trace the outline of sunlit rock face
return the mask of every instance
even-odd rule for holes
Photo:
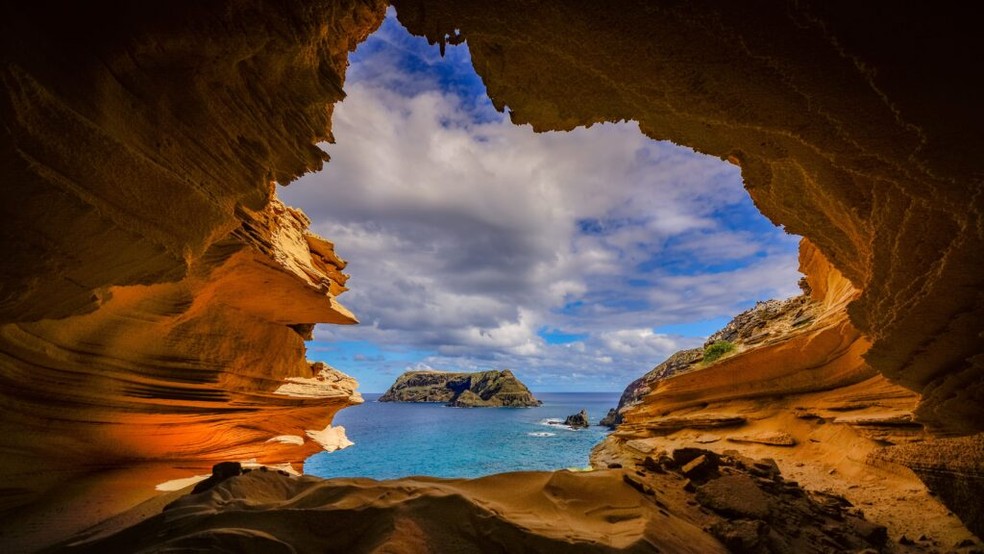
[[[661,452],[694,445],[721,453],[736,450],[746,455],[774,459],[785,476],[813,490],[833,491],[861,508],[872,521],[887,526],[892,537],[927,535],[948,545],[965,540],[971,535],[933,495],[940,495],[974,532],[980,516],[976,501],[969,501],[979,487],[980,461],[969,446],[952,439],[934,440],[913,414],[920,397],[917,393],[890,381],[869,366],[863,356],[871,343],[850,323],[845,307],[857,297],[859,291],[806,240],[802,241],[800,259],[810,297],[765,304],[738,316],[721,334],[733,341],[736,349],[715,361],[702,360],[702,351],[672,357],[627,389],[617,429],[591,454],[594,466],[645,464],[647,458],[659,458]],[[927,455],[938,450],[964,453],[956,465],[937,455]]]
[[[327,156],[314,145],[329,138],[332,104],[339,100],[348,53],[381,22],[382,2],[299,2],[265,10],[245,1],[174,6],[155,3],[47,6],[29,3],[5,3],[0,14],[3,48],[0,101],[3,186],[0,190],[0,232],[3,242],[0,299],[0,448],[3,452],[2,507],[24,503],[57,480],[96,467],[179,460],[191,469],[227,459],[298,463],[317,450],[348,445],[343,432],[329,426],[334,412],[359,400],[352,378],[306,362],[304,342],[315,323],[355,323],[355,317],[334,298],[345,290],[344,264],[331,243],[308,232],[306,216],[275,201],[273,186],[320,167]]]
[[[964,13],[942,13],[930,5],[880,7],[818,2],[782,2],[752,7],[732,2],[566,2],[561,5],[512,1],[498,4],[493,17],[483,1],[395,0],[399,18],[411,31],[437,43],[465,40],[496,107],[508,107],[514,122],[532,124],[536,130],[566,129],[602,121],[637,120],[647,136],[673,141],[740,164],[750,195],[764,214],[794,233],[806,236],[861,294],[849,306],[852,324],[873,342],[864,359],[882,375],[922,394],[918,418],[938,433],[966,434],[984,430],[984,324],[984,276],[978,256],[984,244],[981,148],[984,118],[968,68],[975,65],[977,31]]]

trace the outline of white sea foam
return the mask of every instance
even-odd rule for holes
[[[557,435],[555,433],[545,432],[528,432],[527,435],[535,437],[549,437]]]
[[[539,424],[549,426],[552,428],[557,428],[564,429],[570,431],[579,431],[580,429],[569,426],[564,424],[565,420],[556,418],[546,418],[539,421]]]

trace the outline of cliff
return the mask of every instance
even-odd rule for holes
[[[38,532],[47,539],[58,535],[71,518],[56,518],[43,530],[31,522],[50,519],[34,501],[79,498],[61,484],[94,474],[144,466],[163,469],[130,475],[146,497],[156,484],[173,477],[168,466],[183,466],[185,477],[226,459],[300,465],[311,454],[346,444],[343,431],[330,425],[336,411],[361,401],[353,378],[307,359],[304,345],[315,323],[355,324],[356,319],[337,299],[346,287],[345,263],[329,241],[310,233],[306,216],[276,200],[274,187],[320,167],[327,157],[313,143],[330,138],[330,105],[340,99],[348,52],[382,21],[383,4],[333,1],[282,7],[273,18],[246,4],[217,3],[173,9],[162,5],[39,6],[5,4],[0,10],[2,31],[0,165],[5,185],[0,188],[0,432],[0,511],[4,511],[3,543],[16,551],[18,533]],[[101,498],[132,502],[127,494],[96,489],[77,517],[94,517]]]
[[[410,371],[402,374],[388,390],[379,398],[379,402],[440,402],[455,407],[529,407],[538,406],[543,403],[536,399],[524,384],[518,380],[509,369],[470,373],[454,373],[435,371]]]
[[[735,349],[712,363],[703,359],[704,349],[687,350],[676,354],[628,386],[620,401],[618,426],[592,453],[592,464],[598,467],[639,465],[663,451],[696,446],[722,454],[730,451],[753,457],[773,459],[783,474],[810,489],[832,492],[863,508],[867,518],[886,527],[894,539],[924,535],[943,544],[956,544],[972,534],[947,513],[953,508],[972,526],[980,515],[975,503],[964,497],[948,501],[949,508],[934,497],[945,489],[919,478],[918,455],[903,456],[892,452],[912,452],[916,445],[931,449],[940,447],[914,415],[919,396],[876,373],[862,358],[869,342],[850,324],[845,308],[858,293],[806,240],[801,245],[801,269],[808,275],[803,287],[809,294],[782,301],[762,302],[737,317],[707,341],[708,345],[720,340],[733,341]],[[965,444],[963,457],[974,450]],[[973,478],[962,479],[966,490]]]

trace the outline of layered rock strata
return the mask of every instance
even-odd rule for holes
[[[360,401],[353,379],[306,360],[304,342],[316,322],[351,324],[357,320],[334,298],[345,290],[344,265],[329,242],[308,232],[306,216],[275,201],[274,186],[321,167],[327,157],[314,143],[330,138],[331,105],[343,97],[341,87],[349,51],[382,21],[383,3],[328,1],[285,4],[272,14],[250,3],[228,2],[175,6],[152,3],[81,5],[4,4],[1,10],[0,164],[6,185],[0,188],[0,444],[3,455],[0,510],[25,504],[67,479],[89,471],[145,463],[179,463],[192,473],[225,459],[300,463],[312,452],[345,444],[344,433],[329,426],[335,411]]]
[[[815,491],[827,491],[847,498],[874,522],[886,526],[892,539],[925,536],[943,546],[971,539],[971,531],[959,523],[937,499],[946,489],[920,479],[917,444],[932,449],[931,436],[913,415],[920,395],[889,381],[871,369],[863,357],[869,343],[849,321],[844,307],[859,293],[805,241],[801,244],[801,263],[811,295],[782,302],[762,303],[737,317],[708,343],[724,338],[735,341],[735,351],[711,363],[701,361],[701,349],[679,353],[627,388],[619,416],[623,421],[591,455],[595,467],[641,463],[663,451],[697,445],[717,453],[736,451],[748,456],[773,458],[784,475]],[[975,505],[966,497],[943,500],[972,527],[975,521]],[[973,479],[967,477],[948,489],[977,490],[967,486]],[[890,452],[914,452],[907,458]]]
[[[505,369],[471,373],[460,373],[436,371],[409,371],[399,376],[392,386],[379,398],[379,402],[443,403],[453,407],[537,407],[543,403],[536,399],[525,385],[516,378],[512,371]]]
[[[332,414],[361,400],[354,380],[327,366],[306,362],[302,326],[313,322],[354,323],[356,318],[334,299],[344,290],[343,264],[327,241],[305,232],[307,221],[302,214],[273,200],[262,212],[241,211],[243,226],[214,244],[190,269],[187,277],[172,283],[110,287],[99,310],[62,319],[0,325],[3,390],[6,395],[0,427],[4,449],[10,456],[5,467],[14,474],[50,468],[45,477],[96,468],[171,461],[202,468],[224,459],[299,463],[322,447],[314,436],[329,429]],[[51,483],[44,478],[21,482],[19,489],[5,489],[4,504],[19,503]]]
[[[847,308],[851,324],[872,346],[845,348],[847,327],[797,342],[826,379],[839,359],[849,367],[861,356],[877,374],[853,384],[814,392],[794,375],[741,386],[748,398],[729,397],[725,376],[712,378],[709,403],[744,402],[738,416],[755,425],[758,408],[788,423],[805,463],[816,459],[856,481],[866,477],[833,450],[813,451],[814,445],[847,440],[855,457],[883,441],[898,441],[899,457],[949,487],[981,468],[942,463],[930,452],[900,444],[922,436],[924,424],[935,435],[972,435],[984,429],[983,273],[978,260],[984,241],[981,152],[984,114],[978,107],[976,18],[951,5],[799,2],[746,5],[716,0],[692,2],[500,2],[492,15],[487,3],[473,0],[398,0],[398,16],[410,29],[436,43],[465,41],[495,105],[538,130],[567,129],[602,121],[635,120],[649,137],[672,140],[741,165],[749,192],[763,213],[792,232],[807,236],[857,292]],[[8,186],[0,187],[2,374],[4,498],[16,503],[68,473],[78,462],[116,462],[133,452],[156,452],[145,435],[118,433],[114,442],[103,437],[100,401],[110,400],[109,429],[119,430],[118,407],[144,414],[156,402],[161,416],[154,437],[209,458],[212,444],[224,445],[226,423],[261,407],[259,403],[219,409],[228,386],[257,381],[271,351],[293,352],[262,388],[262,401],[288,377],[314,376],[294,346],[313,320],[238,329],[231,314],[205,316],[178,343],[147,340],[150,321],[195,305],[194,299],[169,297],[178,283],[210,273],[209,260],[225,261],[226,239],[271,201],[270,186],[321,166],[325,154],[312,145],[327,137],[332,102],[339,100],[346,54],[380,22],[383,6],[380,2],[328,0],[257,5],[224,0],[196,4],[8,2],[0,5],[1,167]],[[664,387],[666,409],[699,410],[697,382],[683,374]],[[797,358],[799,348],[767,348],[760,367],[775,368]],[[189,418],[216,431],[182,437]],[[166,297],[138,309],[144,291],[160,291]],[[223,388],[205,393],[197,368]],[[131,346],[123,331],[135,322],[142,330]],[[739,369],[749,356],[731,356],[720,364]],[[803,386],[795,396],[782,396],[783,382]],[[98,330],[76,326],[89,313]],[[917,504],[924,490],[915,486],[907,501]],[[228,343],[239,352],[230,363]],[[227,344],[224,329],[236,329]]]

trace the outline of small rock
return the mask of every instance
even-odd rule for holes
[[[608,427],[612,429],[615,429],[620,421],[619,415],[616,408],[611,408],[608,412],[606,416],[599,421],[599,425]]]
[[[647,495],[654,495],[655,492],[652,487],[645,483],[640,479],[630,474],[623,474],[623,481],[630,486],[640,492]]]
[[[915,543],[913,540],[909,539],[906,535],[902,535],[898,540],[899,544],[906,545],[914,545]]]
[[[583,409],[577,414],[568,416],[563,424],[573,428],[586,428],[590,426],[587,410]]]
[[[240,475],[243,473],[241,462],[221,462],[212,466],[212,475],[208,478],[198,483],[192,490],[192,495],[209,490],[220,483],[232,477]]]
[[[648,456],[642,461],[642,466],[646,469],[655,473],[665,474],[666,472],[662,465],[656,460],[652,456]]]
[[[716,442],[722,439],[720,436],[713,434],[702,434],[694,439],[695,442],[701,444],[707,444]]]
[[[736,521],[722,521],[711,526],[709,532],[722,543],[732,552],[750,552],[757,551],[763,540],[768,534],[769,530],[768,526],[765,522],[758,520],[740,520]]]
[[[888,540],[887,527],[859,518],[850,518],[850,522],[855,531],[869,544],[879,548],[884,547]]]
[[[750,477],[742,475],[722,477],[709,482],[698,489],[696,498],[700,504],[726,516],[745,517],[760,519],[768,516],[770,503],[768,495],[761,490]]]
[[[778,466],[774,460],[770,458],[766,458],[757,460],[749,467],[749,471],[754,475],[770,479],[774,479],[778,478],[781,472]]]
[[[721,458],[716,454],[709,451],[698,449],[684,448],[673,451],[673,458],[676,463],[680,465],[682,474],[693,480],[702,480],[708,478],[716,472]]]

